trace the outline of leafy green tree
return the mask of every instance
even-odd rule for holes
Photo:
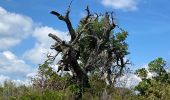
[[[43,63],[44,64],[39,65],[38,73],[37,76],[36,75],[33,79],[32,77],[33,84],[35,88],[39,88],[45,90],[47,89],[52,90],[61,90],[67,88],[69,83],[71,82],[69,82],[70,78],[70,75],[68,74],[66,74],[63,76],[62,77],[58,75],[56,71],[54,71],[52,67],[51,67],[49,62],[48,61],[48,60]]]
[[[151,100],[169,100],[166,98],[170,98],[170,96],[168,96],[170,88],[169,89],[170,84],[169,79],[170,81],[170,76],[167,74],[169,74],[165,68],[166,68],[166,61],[163,60],[163,58],[158,58],[152,61],[148,64],[148,72],[145,68],[139,69],[137,70],[136,73],[140,78],[141,76],[142,81],[135,87],[135,90],[139,91],[139,94],[145,97],[146,99]],[[154,75],[150,78],[148,78],[148,73],[152,73]]]
[[[143,80],[147,78],[147,74],[148,74],[147,70],[144,68],[136,70],[135,74]]]
[[[156,60],[152,61],[148,64],[148,70],[152,73],[156,74],[154,78],[158,81],[164,82],[169,81],[168,78],[168,74],[165,68],[166,66],[166,61],[165,61],[161,58],[157,58]]]

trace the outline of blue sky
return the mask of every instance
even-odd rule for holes
[[[43,57],[45,57],[45,53],[49,52],[49,48],[53,41],[46,35],[50,32],[55,33],[64,39],[68,39],[67,30],[65,24],[50,14],[48,13],[52,10],[55,10],[64,14],[70,1],[70,0],[12,0],[0,0],[0,41],[1,39],[0,48],[0,81],[7,79],[23,80],[24,78],[34,74],[36,71],[37,65],[43,62]],[[166,0],[74,0],[71,7],[71,12],[70,17],[72,21],[74,28],[76,28],[80,18],[85,14],[84,10],[88,4],[92,12],[97,12],[114,11],[116,23],[121,27],[129,32],[129,35],[127,39],[127,43],[129,44],[129,48],[130,54],[127,58],[131,60],[134,65],[133,69],[135,69],[145,65],[150,61],[158,57],[163,57],[169,64],[170,58],[170,25],[169,27],[170,19],[170,5],[169,7],[170,1]]]

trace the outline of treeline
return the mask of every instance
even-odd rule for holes
[[[139,76],[142,80],[135,88],[115,87],[107,85],[107,82],[99,76],[98,72],[94,74],[89,76],[89,82],[90,86],[89,88],[81,87],[81,90],[79,87],[74,81],[73,77],[69,74],[67,73],[60,75],[49,66],[51,65],[47,62],[39,66],[38,74],[32,79],[32,85],[27,86],[23,85],[21,85],[17,86],[14,82],[10,81],[5,81],[3,85],[4,86],[0,86],[0,100],[75,100],[76,96],[79,96],[80,92],[82,94],[81,98],[78,99],[83,100],[138,100],[170,100],[170,73],[164,68],[167,68],[166,62],[161,58],[157,58],[148,64],[148,68],[144,68],[136,70],[135,74]],[[151,74],[150,76],[147,74]]]

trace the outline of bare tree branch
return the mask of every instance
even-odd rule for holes
[[[76,37],[76,35],[75,30],[74,30],[70,20],[69,17],[70,10],[68,9],[65,16],[64,16],[59,13],[55,11],[51,11],[51,15],[52,14],[58,17],[58,19],[64,21],[66,24],[68,29],[71,36],[71,41],[69,42],[72,42]]]
[[[58,42],[58,43],[62,43],[62,40],[57,36],[51,33],[49,33],[48,36],[52,38]]]

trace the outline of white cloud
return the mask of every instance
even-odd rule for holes
[[[4,9],[5,8],[0,7],[0,14],[4,14],[8,12]]]
[[[16,38],[11,37],[7,37],[1,38],[0,36],[0,42],[1,40],[0,45],[0,49],[6,49],[15,45],[21,42],[21,40]]]
[[[3,86],[5,81],[11,81],[15,83],[16,85],[17,86],[24,85],[28,86],[32,84],[31,80],[27,79],[21,80],[18,79],[14,80],[16,79],[11,80],[11,78],[7,76],[1,75],[0,76],[0,86]]]
[[[25,61],[24,61],[21,59],[20,59],[15,55],[11,52],[9,51],[4,51],[0,53],[0,62],[1,60],[0,65],[0,71],[1,75],[4,75],[9,77],[16,78],[16,79],[19,78],[25,78],[28,73],[32,72],[33,68],[32,70],[32,67],[25,63]]]
[[[36,76],[37,70],[33,69],[30,65],[26,64],[26,62],[24,60],[20,59],[15,55],[12,52],[8,51],[2,51],[4,52],[0,52],[0,62],[1,60],[0,65],[0,85],[3,85],[4,81],[7,80],[12,80],[12,82],[14,82],[17,86],[20,85],[24,84],[26,85],[30,85],[31,83],[31,82],[30,78],[34,76],[35,74]]]
[[[33,71],[32,72],[27,74],[27,78],[32,78],[38,74],[38,69]]]
[[[28,17],[20,14],[9,12],[3,8],[1,6],[0,9],[0,46],[0,50],[2,50],[0,53],[0,83],[2,83],[6,80],[12,80],[16,82],[17,83],[24,83],[26,78],[26,80],[28,80],[27,76],[35,70],[36,69],[33,69],[31,65],[29,65],[22,59],[18,57],[13,53],[10,51],[4,51],[4,49],[7,49],[16,45],[17,44],[18,44],[25,38],[26,38],[32,34],[33,34],[34,28],[37,27],[30,17]]]
[[[68,40],[71,38],[67,35],[68,33],[67,32],[63,32],[47,26],[37,26],[35,22],[32,21],[32,19],[26,16],[19,14],[9,12],[3,8],[1,6],[0,9],[0,42],[1,40],[0,46],[0,50],[7,49],[12,47],[20,43],[23,39],[29,37],[27,36],[32,36],[36,41],[34,47],[26,51],[25,52],[21,58],[18,57],[13,53],[9,51],[4,51],[0,52],[0,81],[4,81],[6,79],[11,79],[16,82],[20,83],[24,83],[25,78],[28,79],[28,77],[32,77],[33,76],[37,73],[37,69],[35,69],[30,65],[25,62],[26,59],[30,61],[35,64],[40,64],[45,60],[47,52],[52,52],[52,50],[50,50],[50,46],[56,42],[47,35],[51,33],[55,34],[64,40]],[[57,58],[57,59],[61,59],[61,55]],[[53,54],[55,53],[53,50]]]
[[[27,85],[25,86],[30,86],[32,84],[31,80],[27,79],[23,80],[18,80],[20,79],[16,80],[11,80],[17,85],[15,86]]]
[[[33,30],[33,23],[32,19],[26,16],[19,14],[9,12],[4,9],[5,8],[0,7],[0,41],[1,41],[0,45],[0,49],[6,49],[16,45],[16,44],[20,43],[22,39],[28,36]]]
[[[102,4],[105,6],[108,6],[113,8],[116,9],[130,10],[136,10],[137,8],[138,0],[102,0]]]
[[[46,45],[40,43],[36,43],[35,47],[25,52],[23,56],[24,58],[34,63],[35,64],[41,64],[44,60],[45,62],[46,56],[46,55],[49,51],[50,53],[50,44],[48,48]]]
[[[0,85],[2,85],[5,80],[9,80],[10,78],[8,76],[0,75]]]
[[[139,83],[141,80],[142,79],[134,74],[127,74],[117,79],[116,86],[121,87],[132,88],[139,84]]]
[[[48,36],[49,33],[52,33],[56,35],[62,39],[65,40],[69,40],[69,38],[71,37],[67,36],[67,32],[63,32],[58,30],[56,30],[50,27],[45,26],[43,27],[37,27],[33,33],[33,37],[35,37],[37,41],[37,42],[34,47],[34,48],[31,49],[25,52],[23,56],[25,59],[29,60],[34,63],[37,64],[41,64],[46,58],[47,53],[52,53],[54,55],[55,52],[50,49],[50,47],[53,43],[54,44],[55,41],[49,37]],[[59,58],[60,57],[56,58],[59,59]]]
[[[49,37],[48,36],[49,33],[52,33],[56,35],[62,39],[65,40],[69,40],[69,36],[67,36],[67,32],[63,32],[52,28],[53,27],[44,26],[40,26],[42,27],[38,27],[34,30],[33,34],[33,38],[34,36],[38,41],[39,42],[45,44],[51,44],[52,43],[52,39]]]
[[[47,35],[50,33],[56,34],[58,36],[62,39],[65,40],[69,40],[69,36],[67,36],[67,32],[63,32],[52,28],[47,26],[38,26],[34,24],[37,24],[33,22],[32,19],[26,16],[19,14],[9,12],[4,9],[5,8],[0,7],[0,45],[0,49],[7,49],[18,44],[25,38],[32,35],[36,40],[35,45],[32,49],[26,51],[23,55],[23,57],[32,62],[36,64],[42,63],[42,62],[46,56],[47,53],[53,51],[50,51],[50,46],[55,42]]]

